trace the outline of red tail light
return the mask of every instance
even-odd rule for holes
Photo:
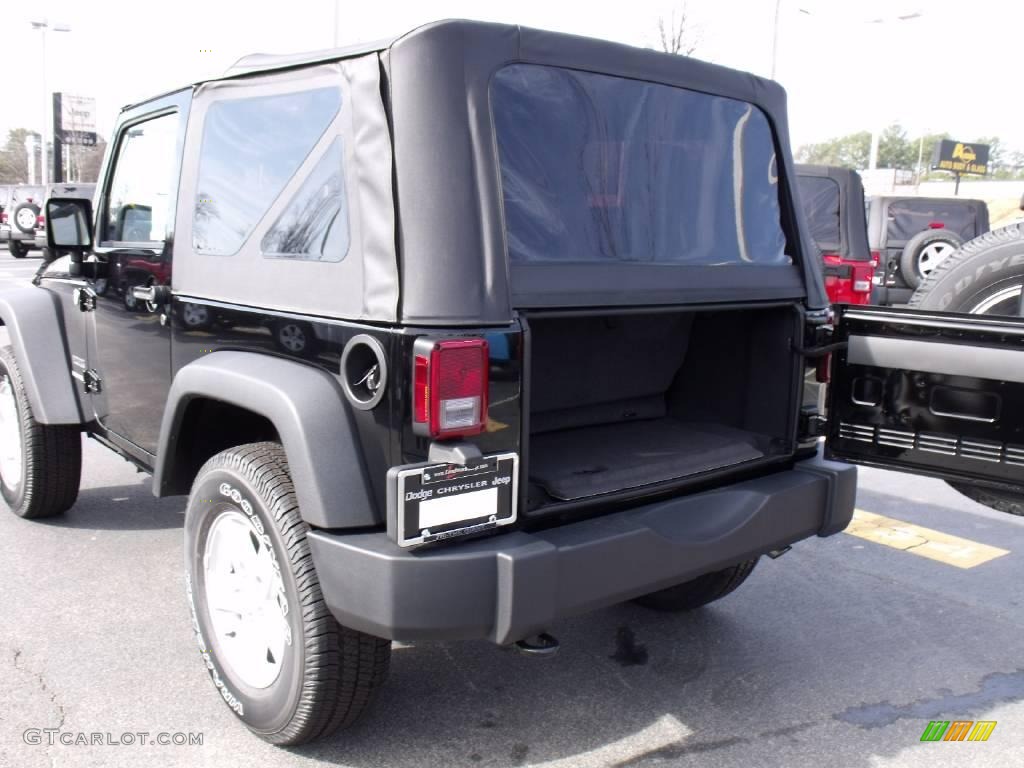
[[[876,265],[873,260],[865,261],[841,258],[838,254],[827,253],[823,255],[825,285],[827,294],[833,304],[843,304],[866,305],[870,303],[874,272]]]
[[[944,222],[940,221],[933,221],[928,224],[929,229],[941,229],[945,228]]]
[[[37,225],[40,226],[45,226],[45,216],[41,214],[37,216]]]
[[[414,432],[437,439],[479,434],[485,429],[487,413],[488,365],[488,345],[484,339],[465,339],[438,341],[420,339],[414,344],[413,406]]]
[[[8,219],[6,211],[2,213],[0,213],[0,223],[2,223],[6,224]]]

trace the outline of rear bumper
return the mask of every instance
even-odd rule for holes
[[[486,638],[504,645],[544,630],[560,618],[624,601],[738,563],[814,535],[827,536],[845,529],[853,514],[857,469],[817,458],[795,464],[794,469],[730,486],[533,533],[511,532],[475,541],[417,551],[402,550],[382,533],[338,534],[314,530],[308,537],[326,602],[340,623],[377,636],[399,640]]]

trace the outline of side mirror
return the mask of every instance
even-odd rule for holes
[[[47,244],[51,251],[69,251],[74,255],[79,256],[92,248],[92,210],[91,201],[78,198],[54,198],[47,199],[45,214],[46,218]]]

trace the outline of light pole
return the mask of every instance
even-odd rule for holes
[[[47,70],[46,63],[46,33],[49,28],[55,32],[71,32],[71,27],[65,24],[52,23],[45,19],[41,21],[30,21],[32,28],[40,31],[42,56],[41,61],[41,76],[44,98],[43,124],[40,132],[41,142],[41,184],[45,186],[49,180],[47,137],[52,134],[52,119],[50,115],[51,105],[51,98],[47,88],[46,77]]]
[[[880,131],[877,125],[872,129],[869,156],[869,170],[876,170],[880,144]],[[907,14],[890,17],[884,17],[870,20],[866,23],[877,25],[882,25],[892,21],[899,22],[903,22],[910,21],[921,18],[924,14],[920,11],[915,11]]]

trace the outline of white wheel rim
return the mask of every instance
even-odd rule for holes
[[[935,242],[926,246],[920,251],[918,259],[918,271],[923,277],[928,275],[956,250],[955,246],[947,242]]]
[[[0,379],[0,478],[8,488],[15,490],[20,486],[23,462],[23,449],[21,435],[21,428],[14,391],[10,377],[4,373]]]
[[[185,324],[193,326],[205,323],[207,318],[207,311],[205,307],[201,307],[191,304],[186,304],[183,308]]]
[[[17,215],[17,222],[19,227],[23,230],[30,228],[34,228],[37,219],[30,209],[21,209]]]
[[[305,332],[295,324],[289,324],[281,327],[278,334],[280,342],[286,349],[292,352],[300,352],[305,348],[306,344]]]
[[[288,608],[283,582],[274,553],[247,516],[230,506],[220,513],[211,525],[206,541],[204,557],[205,595],[213,633],[223,654],[222,662],[245,684],[258,689],[268,688],[279,677],[287,646],[291,646],[292,638],[287,616]]]
[[[1019,284],[1005,288],[990,296],[984,299],[968,311],[972,314],[990,314],[995,307],[1005,302],[1013,302],[1013,307],[1018,308],[1024,286]],[[1016,310],[999,314],[1016,315]]]

